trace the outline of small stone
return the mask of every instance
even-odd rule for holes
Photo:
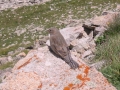
[[[13,61],[13,58],[10,56],[8,56],[8,61],[11,62]]]
[[[84,52],[82,56],[82,58],[85,58],[92,54],[92,51],[90,50],[88,50]]]
[[[18,56],[22,57],[25,57],[27,55],[23,52],[20,53],[16,56],[20,57]]]
[[[0,64],[6,64],[8,62],[8,58],[6,57],[1,57],[0,60]]]

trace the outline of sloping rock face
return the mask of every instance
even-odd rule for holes
[[[84,31],[81,25],[76,27],[72,27],[64,29],[60,31],[65,38],[69,46],[73,46],[72,47],[71,51],[73,59],[78,63],[79,63],[79,68],[75,70],[71,69],[70,69],[69,65],[64,62],[61,58],[54,56],[55,55],[51,53],[48,47],[48,46],[43,47],[36,50],[31,50],[26,57],[18,61],[16,65],[14,67],[11,74],[10,74],[4,79],[0,85],[0,90],[116,90],[116,88],[111,85],[104,76],[93,67],[90,67],[85,64],[82,60],[84,58],[83,55],[88,54],[88,56],[90,52],[94,52],[95,47],[95,43],[94,42]],[[77,52],[82,49],[83,49],[83,52]],[[80,46],[82,48],[74,48]],[[48,40],[47,45],[49,45],[49,41]],[[86,52],[89,51],[88,53]]]
[[[4,83],[0,84],[0,90],[116,90],[106,79],[102,74],[95,69],[93,68],[89,68],[85,63],[84,64],[80,58],[77,58],[73,56],[74,60],[79,63],[79,69],[74,70],[70,69],[69,65],[67,65],[64,61],[59,58],[55,57],[49,50],[47,46],[45,47],[37,49],[39,50],[34,50],[30,51],[28,55],[23,59],[21,60],[14,66],[13,71],[3,82]]]

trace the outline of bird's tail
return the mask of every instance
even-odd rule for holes
[[[67,55],[64,59],[64,61],[72,68],[70,69],[74,69],[79,68],[79,64],[75,61],[74,61],[70,55]]]

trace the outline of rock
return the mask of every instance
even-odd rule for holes
[[[20,60],[22,57],[15,55],[17,56],[13,57],[13,60],[16,61]]]
[[[27,29],[24,29],[20,30],[16,30],[14,33],[18,34],[16,35],[19,36],[27,31],[25,30]]]
[[[116,11],[118,11],[119,13],[120,9],[120,4],[117,4]]]
[[[82,27],[84,27],[84,30],[87,34],[88,35],[93,31],[95,30],[95,26],[90,26],[92,25],[89,26],[85,24],[83,24]]]
[[[89,64],[93,63],[95,55],[92,54],[84,58],[84,61],[88,64]]]
[[[91,20],[91,24],[96,25],[103,26],[104,27],[108,27],[109,24],[113,22],[115,17],[120,13],[116,12],[105,12],[107,14],[105,14],[101,16],[97,16]],[[104,12],[103,12],[103,13],[104,13]]]
[[[47,40],[40,39],[39,42],[40,47],[41,46],[45,45],[46,41]]]
[[[23,41],[22,43],[25,45],[32,43],[29,41]]]
[[[30,3],[36,3],[36,0],[29,0]]]
[[[0,11],[3,10],[10,9],[8,8],[16,9],[20,7],[25,6],[36,4],[40,4],[44,3],[48,1],[51,1],[49,0],[0,0]],[[18,37],[20,35],[18,32]]]
[[[14,53],[14,51],[11,51],[7,53],[9,54],[7,55],[12,56]]]
[[[34,42],[34,49],[38,49],[40,47],[40,43],[38,39],[35,41]]]
[[[8,62],[8,58],[6,57],[1,57],[0,60],[0,64],[6,64]]]
[[[10,56],[8,56],[8,62],[12,62],[13,60],[14,59]]]
[[[27,55],[23,52],[20,53],[16,56],[21,57],[25,57]]]
[[[39,45],[43,46],[47,44],[46,43],[49,38],[49,36],[45,36],[39,40]]]
[[[12,68],[10,67],[4,70],[0,70],[0,80],[3,81],[11,72]]]
[[[68,27],[61,30],[60,31],[63,36],[65,39],[69,47],[72,52],[78,52],[76,53],[81,54],[76,56],[81,56],[86,50],[86,52],[89,51],[90,48],[92,53],[93,52],[95,51],[95,47],[96,45],[93,39],[94,38],[91,38],[87,35],[82,26],[78,26],[74,27]],[[50,42],[49,40],[45,43],[49,46],[50,46]]]
[[[84,52],[82,56],[83,59],[87,57],[92,54],[92,51],[90,50],[88,50]]]
[[[75,70],[70,69],[69,65],[67,65],[64,61],[59,58],[54,56],[49,50],[47,46],[44,47],[40,48],[37,50],[31,50],[26,57],[17,62],[17,63],[14,67],[11,74],[7,75],[7,76],[0,85],[0,90],[35,90],[39,89],[44,90],[63,90],[70,89],[74,88],[74,90],[89,90],[92,88],[93,90],[97,90],[98,88],[101,90],[116,90],[116,88],[110,84],[104,76],[94,68],[89,68],[80,58],[76,58],[76,57],[72,55],[73,59],[80,64],[80,68]]]
[[[91,64],[90,67],[93,67],[97,69],[97,70],[101,70],[102,67],[106,64],[106,60],[101,60],[101,61]]]
[[[96,38],[101,36],[100,35],[104,33],[107,29],[105,27],[101,26],[100,27],[96,27],[94,31],[94,35],[93,33],[94,38],[98,39]]]

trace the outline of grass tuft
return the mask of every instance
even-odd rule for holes
[[[101,69],[103,70],[101,70],[104,75],[105,76],[106,76],[111,83],[119,90],[120,90],[120,15],[117,16],[119,17],[116,17],[114,22],[110,24],[108,30],[104,33],[105,37],[105,39],[106,39],[104,43],[100,44],[97,46],[97,50],[95,60],[99,61],[100,60],[107,60],[107,64],[106,66]]]
[[[0,70],[3,70],[9,67],[13,67],[13,62],[8,62],[8,63],[1,65],[0,66]]]

